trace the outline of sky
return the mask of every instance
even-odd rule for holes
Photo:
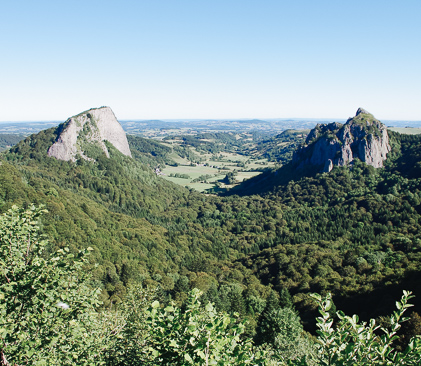
[[[117,1],[69,0],[0,0],[0,121],[62,121],[85,110],[106,105],[112,108],[118,119],[192,119],[271,118],[330,118],[347,119],[361,106],[380,120],[421,120],[421,0],[348,0],[123,0]]]

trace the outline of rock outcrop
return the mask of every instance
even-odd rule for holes
[[[72,161],[76,161],[78,156],[87,160],[94,160],[87,152],[87,150],[92,150],[92,147],[99,147],[109,158],[109,152],[105,142],[107,141],[123,154],[131,157],[131,154],[125,132],[116,118],[110,107],[102,107],[88,110],[70,118],[66,122],[60,126],[61,130],[55,143],[48,149],[48,155],[56,158],[60,160]]]
[[[344,125],[339,123],[323,124],[319,124],[311,131],[307,137],[305,145],[296,151],[292,160],[298,164],[299,168],[303,168],[307,165],[320,166],[322,172],[328,172],[332,170],[333,166],[344,166],[352,163],[356,157],[367,164],[377,168],[382,167],[388,153],[391,150],[387,131],[386,127],[371,114],[360,107],[357,112],[355,117],[349,118]]]

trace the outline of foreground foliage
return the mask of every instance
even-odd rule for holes
[[[421,341],[419,336],[412,339],[404,352],[396,351],[394,343],[402,323],[408,319],[402,315],[411,306],[408,302],[413,296],[407,291],[396,305],[397,309],[390,318],[390,327],[380,327],[375,320],[360,324],[356,315],[350,317],[338,311],[336,325],[331,314],[332,299],[330,295],[323,297],[314,294],[321,316],[317,319],[318,337],[313,341],[300,329],[299,319],[289,304],[283,308],[274,300],[267,306],[262,327],[263,342],[257,348],[246,331],[245,323],[235,314],[217,311],[212,303],[201,303],[202,292],[197,289],[191,291],[184,307],[178,307],[173,303],[166,306],[159,301],[159,294],[133,285],[125,301],[116,307],[99,311],[98,290],[91,290],[87,277],[83,275],[84,252],[73,254],[66,248],[52,255],[45,252],[47,242],[38,236],[39,215],[43,212],[42,208],[31,207],[25,210],[14,207],[0,218],[0,365],[177,365],[415,365],[421,364]]]
[[[225,313],[217,312],[210,302],[204,308],[198,298],[202,295],[200,290],[194,289],[190,294],[185,311],[173,305],[161,308],[159,301],[154,301],[146,313],[149,332],[147,337],[151,353],[156,358],[154,362],[164,365],[182,364],[191,365],[203,364],[208,365],[244,365],[251,364],[255,358],[252,352],[252,345],[250,339],[243,340],[240,336],[244,333],[245,325],[237,319],[238,313],[231,316]]]
[[[39,237],[37,221],[40,214],[45,210],[33,207],[25,210],[14,207],[0,217],[0,344],[1,364],[20,364],[43,365],[51,364],[70,365],[74,364],[85,365],[93,364],[98,357],[102,344],[106,337],[97,327],[98,318],[94,312],[98,302],[99,290],[88,287],[81,269],[84,262],[84,251],[72,255],[67,248],[60,250],[52,256],[45,253],[47,242]]]
[[[360,323],[357,315],[347,316],[341,310],[336,313],[339,319],[336,326],[329,312],[332,304],[330,293],[324,300],[318,295],[313,295],[320,307],[319,309],[321,316],[317,319],[319,352],[319,365],[357,365],[361,366],[368,365],[421,365],[421,338],[418,336],[412,339],[404,352],[399,352],[395,350],[393,342],[398,339],[397,333],[403,322],[409,319],[403,316],[405,311],[412,305],[407,302],[413,297],[410,292],[405,291],[400,301],[396,302],[397,311],[393,312],[390,318],[390,328],[384,328],[377,324],[373,318],[368,323],[364,322]]]

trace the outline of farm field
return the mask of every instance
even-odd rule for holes
[[[408,134],[412,135],[421,134],[421,128],[411,127],[390,127],[389,130],[403,134]]]
[[[273,162],[268,162],[267,159],[257,159],[238,154],[223,152],[218,155],[218,160],[215,159],[215,155],[202,153],[192,148],[191,150],[200,157],[201,163],[192,163],[186,159],[178,156],[174,153],[173,160],[177,162],[178,166],[167,166],[161,170],[161,176],[166,179],[180,185],[189,187],[198,191],[203,192],[215,188],[230,188],[246,179],[253,177],[260,174],[262,169],[276,166]],[[224,179],[228,173],[233,173],[234,182],[227,184]]]

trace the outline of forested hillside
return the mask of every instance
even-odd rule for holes
[[[418,365],[421,360],[421,339],[415,336],[416,327],[406,331],[399,338],[396,334],[409,319],[403,316],[411,306],[412,293],[405,291],[390,318],[379,321],[360,322],[357,316],[347,316],[341,311],[336,311],[337,321],[333,326],[334,307],[330,293],[323,297],[312,293],[313,301],[318,304],[320,315],[317,319],[318,335],[315,339],[304,332],[298,316],[289,298],[284,295],[280,302],[274,292],[269,296],[259,319],[258,336],[254,339],[247,329],[247,321],[242,320],[237,312],[219,311],[212,302],[202,303],[203,292],[196,288],[190,291],[182,308],[172,301],[168,304],[160,302],[159,291],[132,283],[122,302],[102,309],[98,296],[100,288],[93,288],[86,270],[87,257],[92,248],[73,252],[64,247],[53,253],[45,253],[49,242],[39,235],[39,218],[45,211],[42,206],[23,209],[14,206],[0,217],[0,309],[2,324],[0,335],[0,364],[7,366],[27,364],[38,365],[128,365],[254,365],[303,366],[355,364],[362,365]],[[399,349],[404,343],[409,345],[403,352]],[[412,323],[419,318],[411,317]]]
[[[0,151],[4,151],[8,149],[20,141],[24,138],[24,135],[20,134],[0,134]]]
[[[124,301],[130,282],[159,288],[159,298],[165,303],[173,299],[178,305],[184,304],[191,289],[197,288],[203,291],[202,302],[212,301],[218,311],[239,312],[241,318],[249,320],[246,333],[259,339],[263,331],[262,323],[273,298],[284,304],[290,302],[299,311],[307,329],[314,330],[315,303],[309,295],[313,292],[324,294],[331,292],[336,303],[349,312],[360,312],[363,317],[380,316],[388,312],[404,289],[415,291],[415,311],[420,311],[420,290],[417,279],[420,273],[421,251],[420,137],[391,134],[392,150],[384,168],[376,169],[357,161],[352,168],[338,167],[323,175],[307,171],[297,173],[292,163],[245,183],[233,195],[225,197],[208,196],[177,186],[155,175],[149,163],[156,156],[166,162],[169,151],[151,142],[146,146],[151,152],[147,157],[136,154],[136,144],[148,143],[142,139],[129,138],[134,159],[124,156],[110,146],[110,159],[97,150],[96,163],[80,159],[76,163],[61,161],[46,156],[46,152],[56,138],[57,130],[53,128],[27,138],[2,156],[0,171],[0,206],[3,213],[15,203],[26,208],[32,203],[45,204],[48,212],[42,219],[42,231],[51,238],[50,252],[68,246],[73,253],[82,248],[93,247],[89,268],[94,283],[102,288],[101,298],[106,306]]]
[[[250,154],[260,156],[274,162],[279,163],[283,165],[292,160],[293,152],[304,142],[306,137],[310,130],[292,130],[288,129],[277,135],[258,142],[255,147],[245,151],[246,154]]]
[[[331,173],[308,176],[312,172],[296,172],[296,180],[290,173],[294,168],[291,164],[278,170],[253,179],[255,183],[247,182],[243,185],[246,192],[252,187],[258,187],[264,192],[270,186],[271,190],[263,196],[276,207],[283,207],[284,228],[278,228],[276,243],[259,254],[250,256],[247,266],[262,280],[277,286],[279,290],[286,287],[302,299],[306,291],[322,292],[328,290],[348,298],[363,292],[368,295],[372,290],[395,284],[403,284],[411,282],[411,286],[418,288],[415,279],[419,270],[420,252],[420,190],[421,176],[418,171],[421,137],[392,134],[391,141],[393,148],[385,169],[378,170],[359,162],[351,168],[337,167]]]

